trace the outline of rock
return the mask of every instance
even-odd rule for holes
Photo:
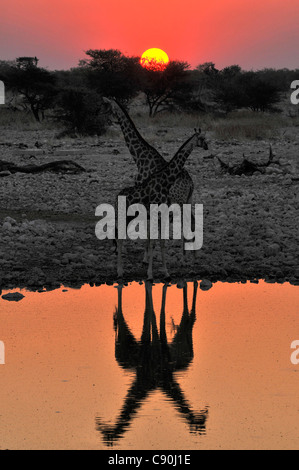
[[[204,279],[203,279],[200,284],[200,288],[201,290],[206,291],[210,290],[213,286],[212,282],[210,280]]]
[[[275,243],[269,245],[265,248],[265,252],[266,256],[275,256],[279,253],[281,249],[279,244]]]
[[[12,229],[12,225],[8,222],[4,222],[2,226],[2,229],[6,231],[10,231]]]
[[[3,295],[2,298],[3,299],[8,301],[12,301],[17,302],[21,301],[25,296],[19,293],[10,293]]]
[[[4,219],[4,222],[7,222],[11,224],[11,225],[15,225],[17,224],[16,220],[8,216]]]

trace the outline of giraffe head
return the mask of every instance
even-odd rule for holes
[[[108,114],[108,113],[112,113],[114,112],[116,108],[116,104],[113,100],[106,97],[103,97],[102,99],[104,110],[104,112]]]
[[[196,146],[203,148],[204,150],[208,150],[208,144],[207,142],[205,133],[202,132],[200,128],[196,129],[195,127],[194,132],[195,130],[195,135],[197,139],[196,144]]]

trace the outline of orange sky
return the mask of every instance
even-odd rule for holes
[[[246,69],[269,67],[279,68],[284,67],[295,68],[299,67],[299,30],[298,26],[299,10],[298,0],[124,0],[0,0],[0,59],[11,59],[21,55],[37,55],[40,59],[40,65],[52,68],[67,68],[77,65],[79,59],[84,57],[84,51],[91,48],[98,49],[118,48],[128,55],[140,55],[151,46],[164,49],[171,59],[186,60],[193,66],[206,61],[214,61],[219,68],[237,63]]]

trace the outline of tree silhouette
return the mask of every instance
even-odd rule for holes
[[[44,118],[44,112],[51,107],[52,107],[54,98],[57,92],[55,84],[55,78],[54,74],[44,69],[37,66],[38,60],[35,56],[34,58],[26,57],[21,57],[16,59],[16,63],[6,68],[4,72],[4,78],[8,88],[22,97],[24,106],[29,108],[32,112],[35,119],[39,122]]]
[[[185,62],[174,61],[170,61],[163,71],[159,70],[151,70],[144,68],[141,74],[141,90],[146,94],[146,101],[149,108],[149,116],[153,117],[158,113],[166,109],[172,109],[175,103],[176,98],[186,85],[186,79],[187,75],[186,72],[189,67],[189,64]]]
[[[136,95],[140,88],[140,71],[141,67],[138,57],[128,57],[124,55],[118,50],[111,49],[109,50],[89,50],[85,53],[89,58],[80,61],[79,66],[87,71],[88,86],[103,96],[112,97],[121,102],[127,101]]]

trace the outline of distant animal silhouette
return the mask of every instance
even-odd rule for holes
[[[167,340],[165,315],[166,297],[168,286],[164,284],[160,320],[160,335],[158,331],[153,304],[151,283],[145,282],[145,307],[143,329],[140,342],[135,339],[126,322],[122,308],[122,286],[118,286],[118,306],[114,315],[114,321],[116,334],[115,343],[115,357],[121,367],[126,370],[134,371],[136,375],[133,383],[127,393],[121,410],[114,425],[105,425],[100,418],[96,418],[96,428],[102,433],[104,441],[107,446],[113,446],[127,431],[138,410],[152,391],[160,389],[174,405],[188,424],[191,433],[204,434],[206,430],[206,422],[208,415],[208,407],[196,413],[191,408],[174,376],[175,371],[187,369],[193,358],[193,343],[192,336],[193,328],[196,318],[196,299],[198,283],[194,281],[192,308],[189,313],[187,298],[187,284],[185,283],[183,289],[183,313],[176,333],[171,343]]]

